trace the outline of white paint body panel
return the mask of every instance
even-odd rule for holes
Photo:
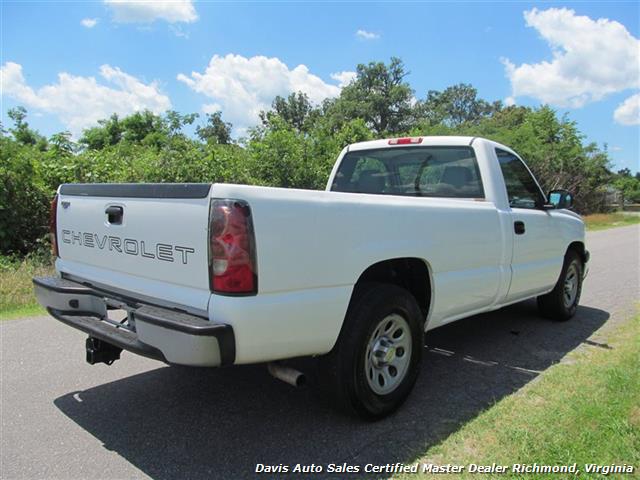
[[[58,269],[99,284],[121,288],[135,296],[143,296],[166,299],[171,302],[189,306],[202,311],[206,311],[210,294],[208,283],[208,249],[207,240],[209,209],[209,198],[193,199],[159,199],[68,196],[60,195],[57,214],[59,255]],[[121,225],[111,225],[106,220],[105,208],[112,205],[123,206],[125,212]],[[119,248],[113,242],[111,238],[120,240]],[[183,257],[184,249],[194,250],[186,252],[186,264]],[[89,235],[90,242],[86,241],[85,233]],[[177,245],[182,250],[174,250]]]
[[[550,291],[557,280],[568,244],[584,241],[584,225],[577,215],[566,211],[515,211],[509,207],[504,183],[493,149],[499,144],[476,138],[472,145],[475,151],[487,199],[483,200],[426,198],[285,189],[225,184],[213,184],[210,197],[246,200],[251,207],[256,239],[258,270],[258,295],[245,297],[210,295],[208,282],[207,239],[209,198],[183,200],[68,197],[72,204],[66,211],[58,207],[58,236],[62,229],[107,233],[119,230],[105,225],[96,212],[103,212],[106,204],[124,203],[128,218],[120,233],[153,244],[187,245],[195,250],[186,265],[176,260],[171,262],[61,244],[57,270],[73,276],[180,307],[191,312],[205,312],[212,321],[232,325],[236,340],[236,363],[250,363],[326,353],[333,347],[340,331],[355,282],[368,267],[380,261],[404,257],[420,258],[429,267],[432,289],[432,302],[426,328],[431,329],[457,319]],[[422,145],[470,145],[471,137],[425,137]],[[386,140],[350,145],[349,150],[389,147]],[[513,221],[525,220],[527,234],[514,236]],[[327,185],[331,183],[346,148],[339,158]]]

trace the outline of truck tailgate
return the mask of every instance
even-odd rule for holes
[[[60,260],[58,264],[63,272],[77,275],[81,272],[94,272],[92,279],[115,288],[122,279],[138,278],[150,280],[154,284],[160,283],[209,292],[208,260],[209,184],[69,184],[60,186],[57,211],[57,236]],[[139,291],[144,292],[144,286]]]

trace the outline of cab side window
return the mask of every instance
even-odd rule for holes
[[[511,153],[500,149],[495,149],[506,186],[509,201],[511,208],[526,208],[533,209],[538,208],[545,203],[545,198],[535,180],[521,160]]]

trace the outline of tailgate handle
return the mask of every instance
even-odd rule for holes
[[[123,216],[123,206],[109,206],[105,209],[108,219],[108,223],[113,224],[121,224]]]

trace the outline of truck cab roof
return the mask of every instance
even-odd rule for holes
[[[455,146],[470,145],[472,141],[475,137],[467,136],[416,136],[414,137],[403,137],[401,138],[421,139],[419,143],[404,144],[404,145],[429,146],[441,146],[439,145]],[[397,137],[392,137],[383,139],[354,143],[349,146],[349,151],[383,148],[394,146],[391,142],[396,141],[400,138]]]
[[[467,136],[416,136],[414,137],[400,137],[403,139],[415,139],[416,143],[390,143],[401,139],[398,137],[394,137],[355,143],[348,146],[346,151],[353,151],[386,148],[398,146],[469,146],[473,143],[479,141],[488,142],[496,146],[504,149],[508,151],[513,151],[509,148],[496,142],[481,137]],[[421,139],[418,144],[417,139]]]

